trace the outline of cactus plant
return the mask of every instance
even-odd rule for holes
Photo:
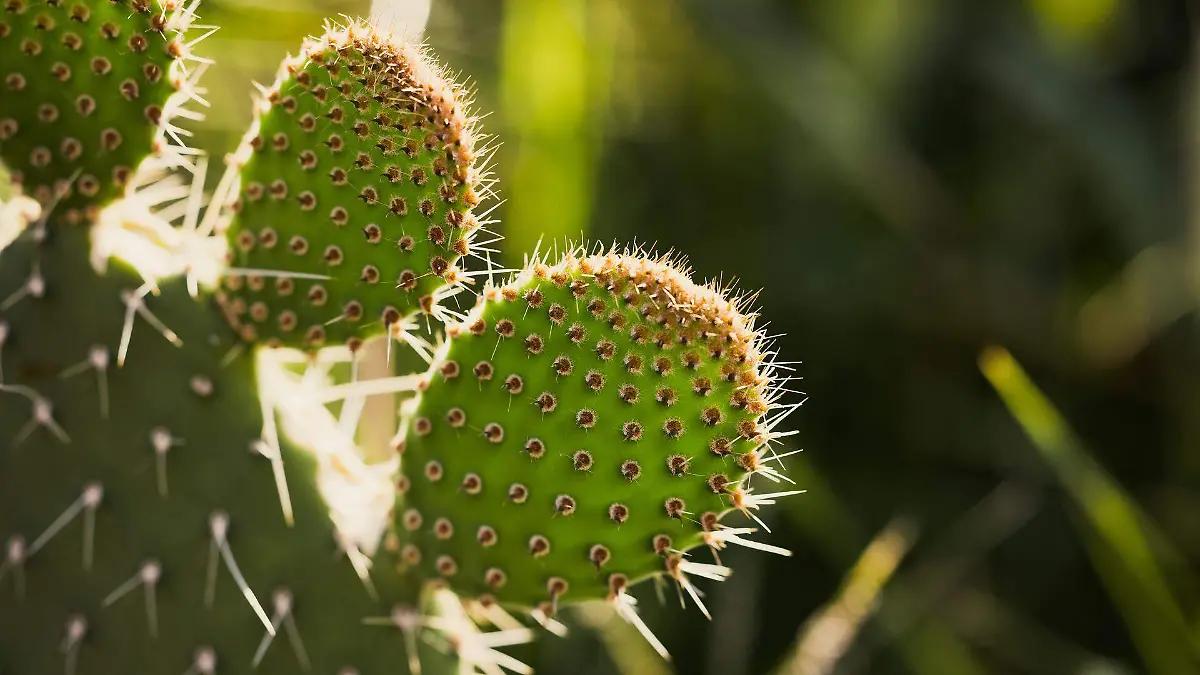
[[[742,299],[719,287],[696,285],[678,261],[637,250],[538,256],[504,284],[489,269],[462,270],[481,218],[471,211],[489,191],[465,94],[421,50],[355,22],[306,41],[299,56],[286,59],[207,209],[202,209],[205,159],[193,151],[162,151],[163,129],[123,128],[122,153],[87,160],[141,168],[97,191],[68,190],[77,170],[57,160],[29,173],[28,149],[50,143],[52,128],[26,127],[40,99],[6,99],[0,111],[22,121],[0,143],[0,154],[42,205],[22,199],[1,208],[0,243],[0,556],[0,668],[3,672],[354,673],[528,670],[496,648],[533,639],[505,610],[524,611],[557,631],[552,614],[565,603],[607,598],[665,654],[636,613],[627,585],[667,573],[702,606],[690,575],[721,579],[729,569],[692,559],[689,550],[738,544],[784,552],[746,537],[754,528],[721,524],[731,509],[747,514],[791,490],[756,492],[751,476],[786,482],[772,444],[787,413],[771,352]],[[59,24],[37,18],[57,12],[185,29],[197,7],[165,0],[149,11],[104,0],[10,0],[0,47],[35,40]],[[355,429],[368,394],[409,390],[387,462],[365,462]],[[356,363],[367,339],[401,339],[431,363],[427,372],[358,381],[355,368],[330,375],[330,364]],[[474,275],[489,276],[475,308],[466,317],[438,303],[465,290]],[[420,313],[440,322],[438,350],[411,332]],[[142,51],[111,55],[113,73],[142,67]],[[57,95],[98,96],[99,84],[82,78]],[[49,71],[24,81],[31,91],[53,91]],[[177,83],[190,101],[198,92],[193,73]],[[165,57],[185,51],[176,36]]]

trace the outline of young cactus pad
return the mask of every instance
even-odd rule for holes
[[[56,204],[75,222],[120,195],[144,157],[166,153],[169,119],[192,94],[182,63],[189,57],[183,34],[191,23],[195,3],[178,0],[1,0],[4,12],[0,12],[0,156],[18,182],[43,205]]]
[[[479,224],[471,213],[483,190],[478,177],[473,119],[466,113],[462,88],[450,81],[421,49],[357,24],[306,42],[299,57],[286,60],[278,79],[259,106],[259,117],[236,160],[241,165],[241,192],[228,233],[235,267],[225,281],[225,311],[245,340],[309,349],[327,344],[346,344],[354,350],[366,338],[397,329],[403,319],[420,311],[435,313],[437,300],[455,290],[464,277],[455,262],[470,251],[470,240]]]
[[[395,527],[403,560],[421,576],[443,580],[460,593],[493,598],[504,604],[550,610],[559,602],[619,596],[627,584],[666,571],[696,598],[686,574],[722,577],[727,568],[690,562],[683,552],[705,543],[717,550],[729,542],[751,543],[718,522],[729,509],[754,510],[765,496],[752,494],[747,481],[756,472],[774,481],[786,480],[773,465],[772,429],[783,415],[775,403],[779,390],[753,317],[716,288],[697,285],[670,259],[613,253],[587,256],[568,255],[555,266],[534,263],[501,289],[489,288],[468,321],[451,329],[449,348],[434,367],[402,439],[402,472]]]

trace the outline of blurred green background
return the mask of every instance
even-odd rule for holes
[[[397,0],[382,16],[428,22],[423,36],[448,65],[469,79],[500,148],[494,158],[507,265],[542,240],[587,239],[650,244],[687,253],[701,277],[736,276],[743,288],[756,289],[784,360],[796,360],[810,399],[791,419],[805,452],[787,465],[805,493],[771,512],[772,542],[795,550],[790,560],[741,550],[722,556],[737,571],[726,584],[703,584],[715,621],[679,608],[674,588],[640,587],[644,614],[676,658],[664,664],[627,628],[599,609],[571,613],[572,633],[516,652],[543,673],[951,673],[1200,673],[1200,376],[1200,337],[1193,311],[1200,296],[1197,78],[1193,14],[1182,0],[458,0]],[[202,19],[223,27],[200,51],[220,60],[205,77],[213,107],[198,142],[214,150],[233,147],[249,116],[250,80],[270,81],[279,58],[330,16],[367,14],[368,0],[203,0]]]

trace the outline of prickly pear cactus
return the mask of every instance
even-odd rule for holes
[[[590,254],[576,250],[551,264],[537,257],[506,285],[492,285],[493,268],[465,272],[462,258],[491,250],[472,240],[487,222],[471,212],[489,191],[465,94],[422,51],[360,24],[330,27],[285,62],[206,209],[202,152],[182,147],[172,117],[200,118],[182,104],[199,98],[186,31],[198,6],[189,0],[0,0],[0,70],[10,91],[0,98],[0,156],[32,196],[0,208],[0,673],[261,673],[530,672],[498,648],[530,641],[535,634],[504,609],[521,610],[556,633],[564,628],[552,617],[561,604],[606,598],[665,656],[665,650],[639,618],[628,585],[665,574],[705,610],[693,577],[725,578],[718,552],[731,543],[787,554],[750,537],[758,508],[791,493],[776,450],[786,382],[744,299],[694,282],[676,261],[636,250]],[[358,380],[364,340],[387,339],[385,370],[412,359],[391,359],[392,339],[431,363],[428,371]],[[394,452],[380,464],[367,464],[360,439],[377,434],[382,418]],[[398,430],[389,409],[372,421],[368,396],[405,392]],[[466,320],[446,302],[467,289],[479,274],[489,278]],[[415,328],[434,330],[436,349]],[[715,561],[696,559],[706,545]]]
[[[193,273],[219,263],[222,238],[205,235],[196,206],[203,176],[164,177],[161,190],[170,193],[185,180],[194,181],[184,197],[158,206],[187,214],[180,225],[157,219],[145,194],[128,190],[89,227],[60,227],[76,215],[52,199],[35,222],[4,222],[0,277],[0,673],[157,673],[393,673],[406,667],[441,674],[491,664],[492,647],[530,639],[523,629],[477,641],[479,631],[456,606],[401,579],[385,554],[372,567],[371,521],[384,519],[395,494],[387,466],[369,467],[356,454],[352,435],[320,420],[328,413],[319,397],[308,400],[286,370],[247,347],[229,327],[215,300],[197,287]],[[280,431],[296,422],[317,433],[298,446]],[[33,40],[41,29],[35,20],[9,32],[4,39]],[[86,9],[140,16],[139,11],[98,0]],[[0,210],[11,221],[32,219],[28,205]],[[174,273],[146,278],[147,270]]]
[[[459,592],[550,613],[557,603],[620,596],[628,584],[655,574],[669,574],[696,598],[688,574],[722,578],[726,568],[693,562],[687,551],[707,543],[715,552],[729,542],[755,544],[739,536],[748,529],[723,526],[721,517],[733,509],[748,514],[777,495],[755,494],[748,480],[786,482],[769,442],[781,435],[774,428],[789,409],[778,406],[779,384],[762,336],[740,302],[711,287],[697,285],[671,259],[616,252],[593,255],[569,254],[552,266],[536,261],[508,284],[487,290],[468,321],[450,330],[451,341],[432,370],[403,436],[402,506],[398,506],[396,528],[403,559],[417,576],[441,580]]]
[[[464,93],[419,49],[357,24],[306,43],[299,56],[285,62],[277,80],[259,103],[258,118],[239,153],[241,191],[228,232],[235,267],[251,271],[227,276],[225,308],[245,340],[309,349],[336,343],[357,350],[366,338],[401,329],[403,320],[418,312],[437,314],[437,302],[456,291],[467,278],[455,263],[468,253],[479,222],[471,212],[484,192],[477,161],[475,122],[466,111]],[[300,273],[265,281],[262,270]]]
[[[171,136],[177,133],[172,121],[194,94],[189,69],[197,65],[185,36],[194,19],[195,0],[4,0],[0,20],[0,156],[27,193],[44,205],[55,203],[59,219],[74,222],[89,220],[95,209],[117,198],[145,158],[153,157],[166,166],[178,162]]]

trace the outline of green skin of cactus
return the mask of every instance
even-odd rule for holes
[[[38,270],[46,285],[42,297],[25,297],[0,313],[7,334],[0,349],[4,391],[0,391],[0,544],[22,536],[28,549],[92,482],[103,487],[103,497],[95,511],[90,570],[84,568],[86,508],[18,566],[7,565],[0,579],[0,671],[22,675],[65,672],[69,651],[63,648],[69,616],[84,616],[87,628],[74,656],[74,673],[185,673],[202,645],[214,649],[218,673],[301,673],[285,620],[256,670],[251,665],[266,631],[240,591],[223,559],[217,558],[214,602],[205,603],[213,548],[209,517],[219,508],[229,515],[228,549],[270,617],[274,592],[286,588],[293,596],[292,620],[315,673],[334,673],[351,666],[363,675],[395,673],[407,663],[403,637],[396,628],[363,625],[364,617],[387,617],[394,604],[415,602],[412,585],[403,585],[391,563],[376,564],[371,574],[379,599],[372,599],[337,546],[327,509],[315,487],[315,460],[283,439],[282,454],[294,512],[294,526],[285,524],[269,460],[249,449],[263,429],[250,355],[227,358],[236,339],[211,301],[191,299],[181,280],[162,283],[160,295],[147,298],[147,306],[184,341],[179,349],[139,317],[124,367],[107,369],[108,416],[102,415],[97,371],[77,368],[95,345],[116,353],[125,314],[120,292],[137,288],[141,281],[114,263],[99,277],[87,263],[88,233],[84,228],[53,228],[40,246],[25,238],[0,254],[0,297],[8,297]],[[154,588],[158,634],[151,634],[143,585],[107,604],[105,600],[152,558],[161,564],[161,576]],[[49,425],[30,425],[32,403],[11,388],[28,387],[52,405],[53,421],[71,441],[63,442]],[[167,430],[174,441],[165,455],[166,495],[160,492],[151,434],[156,427]],[[458,664],[436,650],[421,649],[424,672],[455,673]]]
[[[469,161],[458,152],[459,143],[470,146],[457,104],[435,108],[414,90],[423,84],[408,74],[406,60],[387,39],[375,36],[353,39],[344,36],[321,48],[310,48],[293,73],[281,80],[260,120],[259,133],[249,141],[250,156],[242,169],[242,190],[228,234],[235,267],[329,276],[328,280],[228,276],[223,304],[230,319],[248,341],[306,349],[329,344],[358,344],[370,337],[384,334],[389,324],[428,308],[434,290],[447,284],[445,274],[466,250],[475,221],[468,215],[477,198],[471,183]],[[441,91],[449,91],[439,76],[433,83]]]
[[[170,77],[171,64],[181,53],[172,30],[168,30],[161,3],[99,0],[4,0],[5,11],[0,14],[0,159],[18,175],[26,193],[49,205],[63,191],[54,209],[76,221],[91,208],[104,205],[122,193],[123,186],[143,158],[150,154],[169,97],[177,91]]]
[[[703,544],[702,518],[730,510],[730,492],[746,474],[737,457],[759,446],[738,437],[737,424],[757,416],[729,404],[736,385],[721,378],[725,361],[709,357],[703,345],[655,345],[660,326],[644,321],[636,306],[576,273],[571,281],[586,280],[578,297],[566,286],[534,278],[508,294],[487,301],[481,316],[485,325],[479,334],[465,329],[454,339],[444,360],[435,366],[405,437],[400,498],[394,527],[411,575],[443,581],[460,594],[493,597],[515,607],[543,606],[553,598],[559,604],[608,596],[613,575],[623,575],[629,583],[664,572],[667,554],[654,546],[657,535],[670,537],[670,548],[680,552]],[[688,513],[672,518],[665,505],[668,499],[682,499]],[[730,454],[718,456],[709,449],[714,438],[731,440]],[[701,419],[705,410],[718,410],[722,421],[710,426]],[[728,487],[717,491],[708,481],[713,475],[728,478]],[[539,457],[527,450],[531,438],[540,441],[545,452]],[[539,399],[547,393],[555,398],[554,410],[544,411]],[[580,422],[579,411],[591,411],[595,420],[590,429]],[[621,398],[625,384],[638,390],[634,403]],[[635,341],[630,334],[636,326],[646,330],[650,340]],[[572,361],[566,375],[554,362],[564,355]],[[671,406],[657,400],[665,389],[676,395]],[[660,375],[653,363],[665,357],[671,368]],[[688,354],[702,354],[694,369],[684,365]],[[535,551],[534,537],[544,537],[549,551]],[[597,544],[608,551],[601,565],[595,557]],[[562,495],[570,496],[573,512],[563,511]],[[513,393],[509,377],[520,377],[520,392]],[[640,438],[635,436],[627,421],[640,424]],[[536,289],[543,296],[531,304],[529,292]],[[668,462],[686,457],[686,469]],[[550,312],[563,311],[558,321],[551,321]],[[627,509],[622,520],[613,505]],[[667,433],[669,421],[679,433]],[[613,316],[624,322],[614,329]],[[502,586],[494,572],[503,572]]]

